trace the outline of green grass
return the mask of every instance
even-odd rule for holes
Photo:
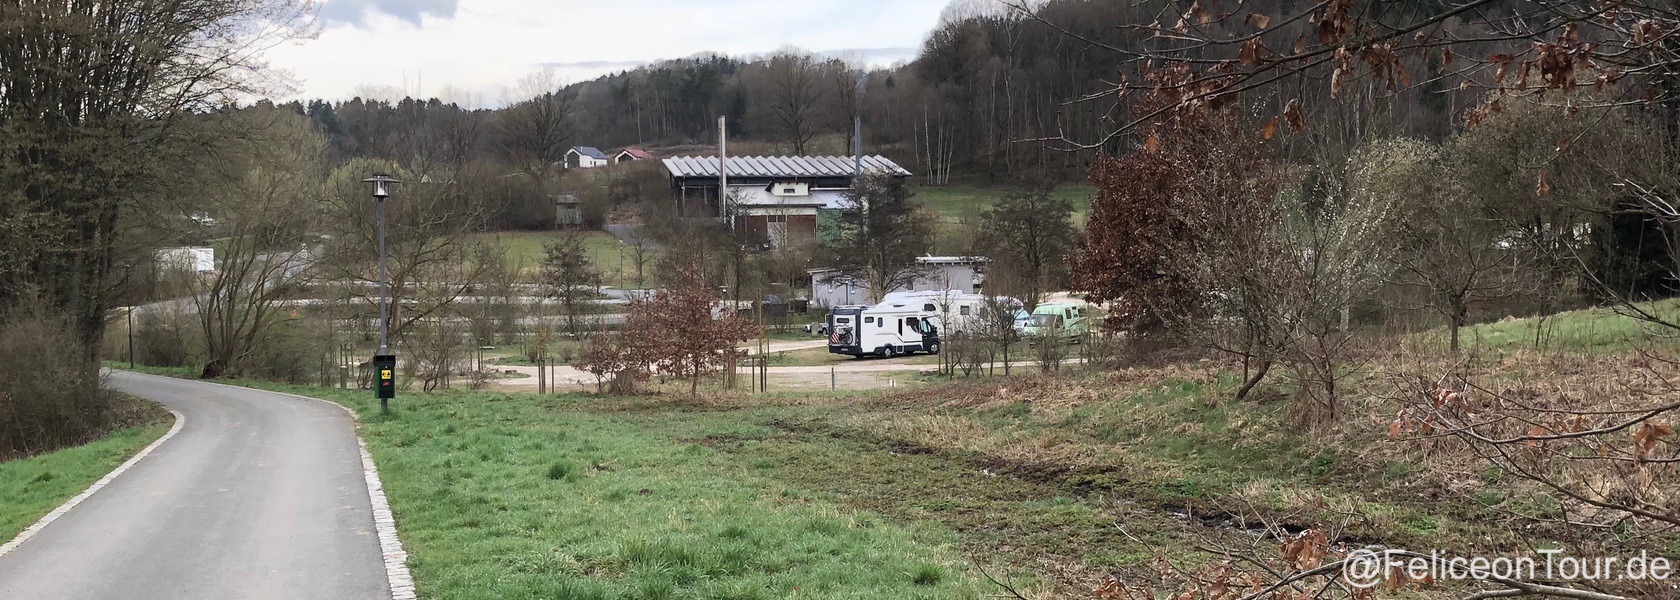
[[[405,394],[397,398],[395,415],[383,419],[366,392],[305,388],[283,388],[341,402],[364,416],[363,435],[378,464],[423,598],[979,598],[983,588],[970,573],[947,530],[889,522],[878,514],[848,509],[780,481],[714,447],[716,440],[763,439],[775,433],[762,425],[727,417],[647,419],[579,399],[477,393]]]
[[[621,288],[634,288],[636,283],[636,272],[633,250],[608,232],[602,231],[582,232],[584,246],[596,269],[602,273],[604,284]],[[493,243],[500,247],[513,262],[521,267],[526,279],[532,281],[540,274],[546,246],[556,240],[561,233],[549,231],[510,231],[475,234],[473,240]],[[649,286],[657,285],[653,275],[657,251],[650,250],[644,259],[643,284]]]
[[[961,598],[992,594],[971,565],[986,565],[1036,596],[1080,597],[1108,575],[1152,563],[1154,551],[1121,533],[1116,524],[1183,564],[1205,564],[1214,559],[1190,549],[1206,535],[1244,544],[1248,533],[1209,526],[1174,514],[1189,510],[1218,522],[1223,511],[1250,506],[1291,523],[1329,522],[1356,513],[1348,533],[1362,540],[1405,547],[1435,543],[1468,548],[1496,537],[1484,505],[1450,497],[1422,501],[1410,465],[1388,459],[1367,439],[1345,452],[1281,425],[1285,404],[1265,392],[1246,402],[1230,401],[1235,376],[1185,376],[1157,377],[1116,374],[1047,379],[1030,376],[926,386],[895,392],[773,394],[688,403],[662,398],[546,397],[482,393],[402,394],[391,417],[379,417],[367,392],[283,388],[339,401],[363,415],[363,434],[378,463],[423,595],[430,598],[848,598]]]
[[[1462,345],[1466,348],[1477,348],[1504,351],[1526,349],[1604,354],[1637,349],[1652,339],[1652,332],[1668,333],[1612,308],[1592,308],[1551,315],[1544,318],[1509,319],[1465,327],[1460,332]],[[1642,309],[1672,322],[1680,323],[1680,300],[1639,304]],[[1419,335],[1429,345],[1447,346],[1448,334],[1443,327]]]
[[[171,425],[165,423],[123,429],[92,443],[22,459],[0,462],[0,497],[5,499],[0,505],[0,542],[8,541],[24,529],[110,472],[145,446],[163,435]]]
[[[1015,190],[1005,187],[984,187],[968,185],[952,185],[937,187],[919,187],[915,189],[915,199],[947,219],[956,220],[968,216],[978,216],[980,212]],[[1061,185],[1051,194],[1054,198],[1065,199],[1073,203],[1076,223],[1082,223],[1084,216],[1089,210],[1096,194],[1096,187],[1083,183]]]
[[[935,226],[934,252],[944,254],[965,252],[972,249],[972,241],[984,210],[1000,199],[1012,193],[1012,188],[966,185],[950,185],[935,187],[916,187],[914,199],[933,211],[939,218]],[[1066,199],[1072,202],[1074,207],[1073,223],[1076,228],[1083,228],[1096,192],[1095,187],[1085,183],[1075,183],[1061,185],[1052,193],[1053,197]]]

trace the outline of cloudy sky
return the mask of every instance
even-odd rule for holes
[[[318,37],[273,48],[266,55],[271,65],[294,78],[297,92],[285,98],[345,99],[360,93],[401,91],[487,106],[501,105],[520,78],[548,67],[562,81],[582,81],[658,59],[685,57],[709,50],[736,55],[765,53],[789,46],[820,52],[839,52],[882,66],[911,57],[949,0],[327,0],[320,8]]]

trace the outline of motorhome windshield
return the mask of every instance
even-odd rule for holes
[[[1031,316],[1031,325],[1034,327],[1060,327],[1062,320],[1062,316],[1055,314],[1036,314]]]

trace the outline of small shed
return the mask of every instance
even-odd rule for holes
[[[615,164],[621,164],[650,158],[650,154],[643,150],[635,148],[625,148],[618,153],[614,158]]]
[[[575,194],[563,194],[554,196],[556,215],[555,221],[557,228],[574,227],[581,227],[583,223],[582,212],[582,203]]]

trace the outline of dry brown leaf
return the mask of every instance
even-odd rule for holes
[[[1634,453],[1636,460],[1643,462],[1647,459],[1650,453],[1662,439],[1673,433],[1673,427],[1665,424],[1655,424],[1648,422],[1643,424],[1634,437]]]
[[[1297,133],[1305,129],[1305,120],[1299,99],[1293,99],[1286,104],[1282,115],[1291,131]]]

